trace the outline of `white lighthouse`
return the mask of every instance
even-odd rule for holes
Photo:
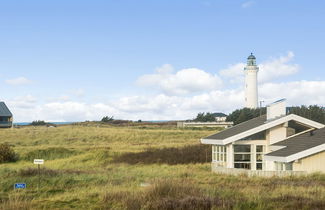
[[[257,77],[258,71],[259,69],[257,65],[256,64],[256,58],[251,52],[251,54],[247,59],[247,65],[244,69],[245,75],[245,107],[248,108],[257,108],[258,106],[258,96]]]

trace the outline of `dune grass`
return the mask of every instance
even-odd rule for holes
[[[71,126],[60,126],[55,128],[37,127],[25,127],[18,129],[0,129],[0,143],[9,143],[19,155],[21,159],[14,163],[0,164],[0,209],[159,209],[307,209],[325,209],[325,176],[321,174],[300,177],[270,178],[218,175],[210,172],[211,147],[199,144],[199,139],[216,132],[210,129],[198,129],[197,130],[155,127],[125,127],[99,126],[95,124],[88,126],[75,125]],[[37,167],[31,161],[35,158],[41,158],[45,160],[45,164],[41,168],[41,187],[37,189],[38,177]],[[27,183],[27,189],[13,190],[13,183],[22,182]]]

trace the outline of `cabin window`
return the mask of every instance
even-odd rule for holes
[[[10,120],[9,119],[8,117],[0,117],[0,121],[2,122],[6,122]]]
[[[247,169],[251,169],[251,145],[235,145],[233,146],[234,150],[234,168],[240,168]]]
[[[212,147],[212,161],[215,162],[226,162],[227,160],[227,150],[226,146],[222,146],[214,145]]]
[[[276,170],[279,171],[291,171],[293,170],[292,166],[292,162],[290,163],[275,162]]]
[[[262,145],[256,145],[256,170],[262,170],[263,168],[263,158],[264,146]]]

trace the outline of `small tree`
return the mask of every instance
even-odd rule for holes
[[[18,156],[11,147],[7,144],[0,144],[0,163],[10,162],[14,162],[18,160]]]
[[[101,121],[104,122],[112,122],[114,120],[112,115],[111,117],[106,116],[104,117],[103,117]]]

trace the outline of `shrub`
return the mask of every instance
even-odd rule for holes
[[[5,144],[0,144],[0,163],[9,162],[14,162],[18,160],[18,156],[10,146],[11,145]]]

